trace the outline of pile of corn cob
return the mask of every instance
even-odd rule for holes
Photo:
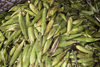
[[[99,65],[100,59],[100,35],[100,25],[99,21],[92,15],[100,8],[100,2],[97,2],[100,0],[94,0],[95,4],[96,2],[96,8],[94,3],[93,2],[89,3],[86,3],[86,1],[80,0],[36,0],[30,0],[23,4],[19,4],[13,7],[7,12],[0,14],[0,67],[95,67],[100,67],[100,63]]]

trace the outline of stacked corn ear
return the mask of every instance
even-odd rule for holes
[[[97,66],[95,67],[100,67],[100,41],[100,24],[92,15],[93,12],[92,11],[90,8],[89,4],[82,0],[71,0],[67,1],[63,0],[30,0],[26,2],[27,3],[17,5],[11,8],[7,14],[7,12],[0,14],[0,67],[92,67]],[[98,0],[94,2],[98,3],[97,4],[98,8],[100,8]],[[88,8],[91,11],[89,12],[88,13]],[[93,8],[93,6],[90,7]]]

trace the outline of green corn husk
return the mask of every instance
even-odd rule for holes
[[[59,48],[54,52],[55,53],[51,55],[53,56],[56,56],[57,55],[63,51],[63,49]]]
[[[93,54],[93,52],[79,45],[76,45],[76,48],[81,51],[86,53]]]
[[[30,64],[33,66],[35,62],[36,58],[36,49],[37,41],[36,41],[33,48],[32,47],[32,51],[30,55]]]
[[[2,26],[12,24],[18,23],[18,19],[18,15],[16,15],[17,17],[14,17],[13,19],[13,17],[4,23],[3,24]]]
[[[20,12],[19,15],[19,24],[22,32],[26,40],[28,39],[28,34],[27,30],[26,23],[22,14],[22,12]]]
[[[29,45],[24,45],[26,46],[22,49],[24,49],[23,52],[23,57],[22,55],[23,59],[23,62],[25,62],[26,57],[27,59],[27,54],[29,49]]]
[[[53,39],[48,39],[45,44],[43,50],[43,54],[48,50],[51,44],[52,40]]]
[[[38,10],[34,5],[30,3],[29,6],[32,11],[36,14],[38,14],[39,11]]]
[[[30,43],[34,42],[35,39],[33,27],[28,27],[28,35],[30,42]]]
[[[36,23],[42,16],[42,11],[44,10],[41,10],[32,21],[33,22],[29,25],[31,26],[35,24],[33,23]]]
[[[43,10],[42,18],[41,27],[41,31],[42,35],[43,35],[46,28],[46,19],[47,9],[45,7]]]
[[[67,30],[67,34],[68,33],[71,31],[73,22],[72,18],[70,17],[68,20]]]
[[[59,8],[59,3],[58,5],[50,9],[47,14],[47,18],[48,18],[53,15],[54,15],[55,11],[56,13]]]
[[[36,14],[31,11],[27,9],[23,10],[25,11],[30,15],[32,16],[36,16]]]
[[[54,18],[52,18],[49,22],[46,28],[45,35],[48,33],[53,25],[54,21]]]
[[[70,41],[72,40],[68,41],[63,41],[58,44],[58,47],[66,47],[75,43],[80,43],[77,41],[72,41],[74,40]]]
[[[49,38],[53,37],[54,33],[55,34],[57,27],[58,26],[54,26],[50,31],[48,34],[47,39],[51,39]]]
[[[52,63],[52,67],[53,66],[59,62],[64,55],[65,55],[66,51],[65,51],[61,53],[53,59]]]
[[[82,35],[81,33],[77,34],[73,34],[68,36],[66,35],[62,35],[60,38],[61,41],[73,39]]]
[[[17,35],[19,35],[21,31],[19,29],[18,31],[14,31],[12,35],[11,35],[7,41],[5,46],[8,46],[11,41],[15,38],[19,36]],[[17,33],[17,34],[16,35],[16,33]]]
[[[22,42],[18,47],[15,52],[10,61],[10,66],[13,64],[19,55],[23,46],[24,41],[22,41]]]

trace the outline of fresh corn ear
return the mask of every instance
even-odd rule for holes
[[[48,39],[45,44],[44,46],[43,53],[44,54],[49,48],[52,42],[52,39]]]
[[[38,14],[39,11],[38,10],[34,5],[30,3],[29,6],[32,11],[36,14]]]
[[[48,18],[53,15],[55,14],[53,13],[56,13],[59,8],[59,4],[49,10],[47,14],[47,18]]]
[[[24,40],[23,40],[16,50],[10,61],[10,66],[13,64],[18,57],[21,51],[24,44]]]
[[[87,49],[82,46],[78,45],[76,45],[76,48],[81,51],[86,53],[93,54],[93,51],[91,51]]]
[[[46,21],[47,9],[45,8],[44,7],[42,17],[41,28],[42,28],[41,31],[42,35],[43,35],[46,28]]]
[[[36,23],[42,16],[42,14],[43,10],[41,10],[32,21],[33,22],[29,25],[31,26],[35,24],[33,23]]]
[[[53,25],[54,21],[54,18],[52,18],[49,22],[46,28],[45,35],[48,33]]]
[[[71,31],[72,27],[72,23],[73,25],[72,21],[73,23],[71,16],[68,21],[67,28],[67,33]]]
[[[0,0],[0,67],[95,67],[100,67],[99,60],[100,62],[100,25],[99,21],[100,19],[100,10],[99,12],[100,5],[100,1],[98,0],[85,0],[87,1],[81,0]],[[16,6],[10,7],[12,9],[8,10],[7,9],[12,4]],[[22,1],[26,1],[22,3],[20,3]],[[5,13],[3,10],[7,10]]]
[[[22,12],[20,12],[19,15],[19,24],[22,32],[26,40],[28,39],[28,35],[27,30],[26,23],[22,14]]]

